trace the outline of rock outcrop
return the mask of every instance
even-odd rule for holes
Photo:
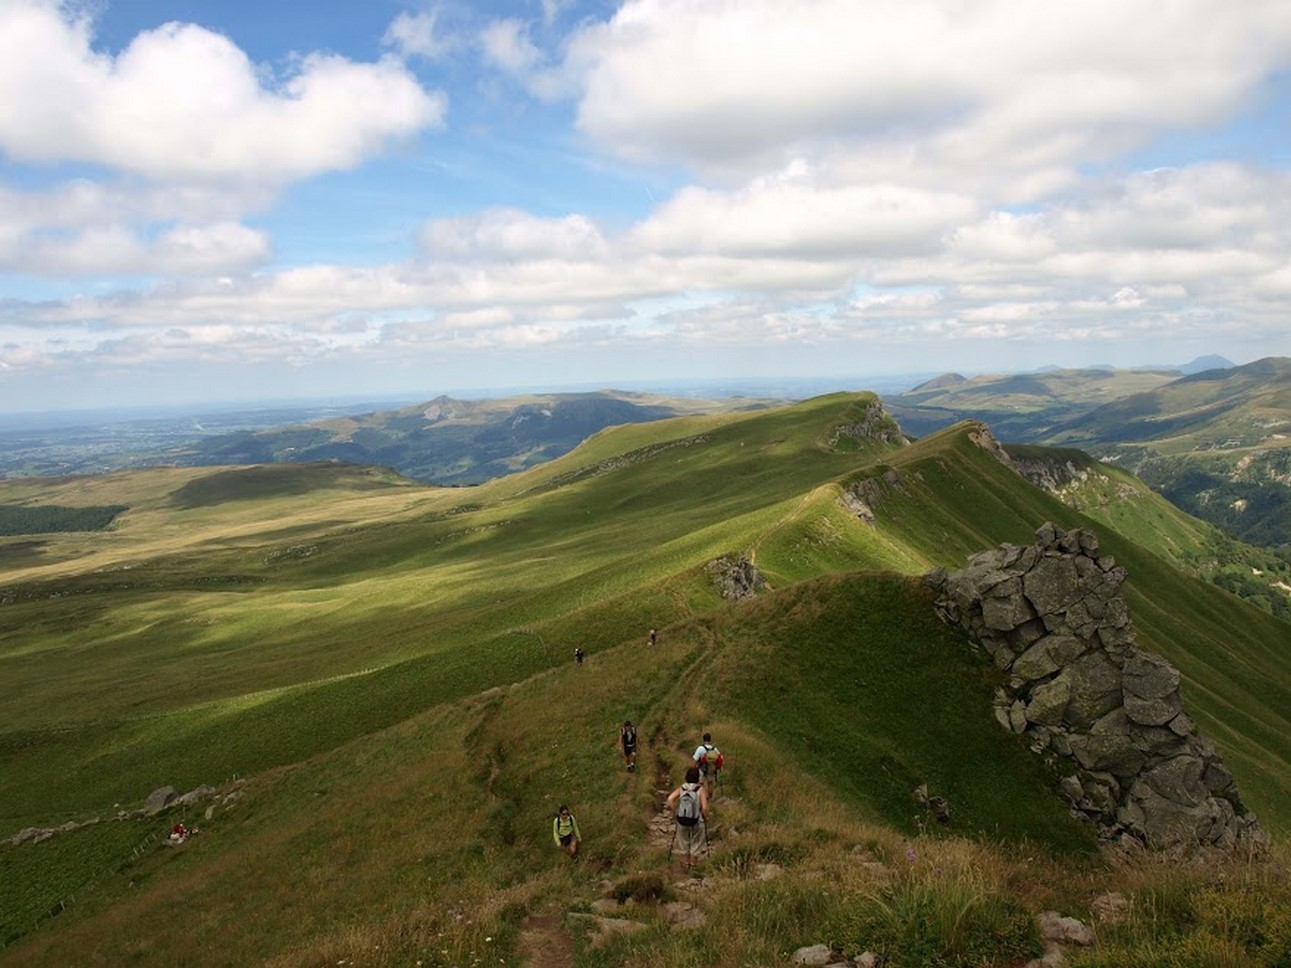
[[[726,556],[709,562],[705,566],[705,570],[722,597],[728,600],[738,600],[753,597],[767,586],[761,574],[748,558],[741,556]]]
[[[1111,557],[1101,554],[1096,536],[1088,530],[1063,531],[1050,523],[1038,529],[1034,546],[1007,545],[975,555],[963,570],[948,574],[942,569],[925,576],[943,620],[962,626],[1008,677],[996,696],[996,716],[1003,726],[1027,737],[1034,752],[1046,756],[1063,775],[1059,788],[1076,813],[1097,824],[1104,840],[1134,840],[1154,848],[1197,844],[1222,846],[1263,842],[1268,838],[1242,804],[1234,779],[1211,742],[1199,734],[1181,704],[1179,672],[1163,658],[1138,647],[1129,610],[1118,590],[1127,574]]]

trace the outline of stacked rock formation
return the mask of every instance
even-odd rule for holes
[[[944,620],[962,626],[1008,676],[996,697],[996,716],[1005,727],[1029,738],[1032,750],[1047,757],[1062,775],[1060,789],[1076,813],[1096,823],[1106,840],[1132,839],[1150,847],[1262,843],[1266,836],[1242,804],[1232,775],[1211,743],[1200,735],[1182,707],[1179,672],[1162,658],[1138,647],[1128,607],[1118,591],[1127,574],[1110,556],[1100,555],[1097,537],[1088,530],[1063,531],[1050,523],[1039,528],[1033,546],[1006,545],[974,556],[965,569],[948,574],[943,569],[926,576]]]

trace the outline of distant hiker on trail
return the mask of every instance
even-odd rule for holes
[[[653,646],[657,644],[657,631],[654,627],[649,630],[648,645]]]
[[[564,850],[572,857],[576,857],[581,836],[576,820],[570,811],[567,805],[562,804],[553,822],[553,839],[556,845]]]
[[[574,651],[574,658],[577,666],[581,666],[584,660],[585,654],[581,647],[577,647]]]
[[[631,721],[626,719],[620,731],[620,744],[625,758],[627,771],[634,771],[637,752],[637,730]]]
[[[723,753],[712,743],[711,733],[704,733],[701,744],[696,748],[692,758],[700,773],[705,791],[710,799],[713,795],[713,787],[716,780],[724,763]]]
[[[675,818],[675,825],[672,846],[678,846],[687,867],[693,867],[706,845],[706,824],[709,808],[708,796],[700,781],[699,767],[691,766],[686,773],[685,782],[671,793],[666,800],[666,807],[672,811]],[[670,859],[673,850],[670,845]]]

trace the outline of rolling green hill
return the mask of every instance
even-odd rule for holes
[[[325,420],[297,426],[225,434],[200,440],[188,451],[173,456],[179,464],[226,465],[277,462],[339,461],[387,466],[411,478],[442,484],[475,484],[543,463],[570,451],[587,437],[609,426],[659,420],[682,415],[760,409],[773,403],[739,398],[720,402],[614,391],[586,393],[550,394],[468,401],[441,396],[429,402],[400,409]]]
[[[0,845],[0,964],[516,964],[552,912],[588,912],[598,892],[633,897],[644,931],[593,949],[585,920],[571,921],[579,964],[768,964],[825,934],[856,954],[868,938],[895,956],[931,943],[918,929],[964,949],[944,964],[1018,964],[1041,953],[1029,916],[1044,905],[1084,911],[1110,874],[1053,792],[1056,779],[989,714],[995,672],[935,617],[918,576],[1003,541],[1026,542],[1040,522],[1094,528],[1129,573],[1126,589],[1141,640],[1181,669],[1190,713],[1224,751],[1247,800],[1279,838],[1291,829],[1291,654],[1287,626],[1171,563],[1170,547],[1193,547],[1196,525],[1150,494],[1097,520],[1032,484],[1007,465],[980,426],[961,424],[909,444],[870,394],[836,394],[773,411],[693,416],[603,430],[561,458],[475,488],[426,487],[384,471],[335,464],[156,470],[106,477],[0,484],[0,502],[129,507],[107,531],[0,539],[0,832],[102,818],[38,844]],[[703,729],[712,729],[730,758],[707,891],[694,896],[659,875],[667,850],[649,841],[649,822]],[[703,566],[732,553],[756,563],[770,588],[752,602],[724,602]],[[184,813],[111,820],[161,785],[217,787],[217,797]],[[727,928],[697,942],[647,901],[690,897]],[[558,802],[574,804],[587,844],[577,866],[552,853],[549,817]],[[930,831],[909,797],[922,782],[955,806],[948,828]],[[613,748],[620,721],[642,724],[642,769],[626,774]],[[205,829],[182,849],[161,848],[151,839],[181,814]],[[859,519],[843,495],[861,486],[874,522]],[[583,668],[569,661],[575,645],[589,653]],[[1132,890],[1167,892],[1163,879]]]
[[[1097,457],[1128,468],[1184,510],[1245,541],[1291,552],[1291,359],[1271,358],[1230,369],[1209,371],[1185,377],[1145,393],[1135,394],[1058,425],[1036,442],[1085,448]]]
[[[1034,442],[1054,428],[1098,408],[1134,394],[1148,392],[1176,380],[1181,372],[1163,369],[1134,370],[1095,368],[1091,369],[1058,369],[1022,374],[994,374],[965,378],[957,374],[946,374],[885,400],[887,407],[905,430],[920,437],[966,418],[987,422],[1000,440]]]

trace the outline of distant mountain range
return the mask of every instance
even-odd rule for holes
[[[1180,507],[1243,540],[1291,553],[1291,359],[1269,358],[1241,366],[1213,368],[1189,374],[1161,371],[1060,370],[1043,373],[965,379],[954,374],[936,378],[889,400],[889,409],[908,432],[923,435],[962,418],[984,420],[1005,441],[1077,448],[1132,471]]]
[[[385,466],[413,479],[448,485],[476,484],[545,462],[565,454],[593,434],[613,425],[649,422],[678,416],[762,409],[781,401],[741,398],[713,401],[614,391],[569,394],[539,394],[491,400],[459,400],[444,396],[413,406],[272,429],[242,431],[203,439],[175,458],[176,463],[193,466],[290,462],[337,461]]]

